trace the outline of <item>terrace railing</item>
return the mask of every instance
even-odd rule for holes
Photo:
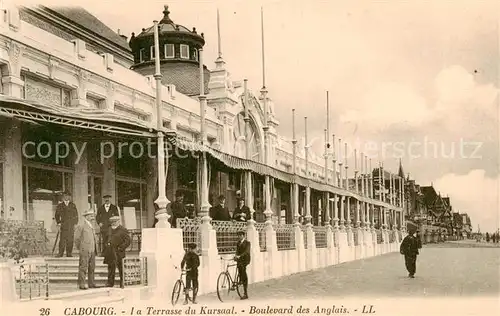
[[[289,250],[296,249],[295,240],[295,232],[294,225],[292,224],[275,224],[273,226],[276,233],[277,245],[277,247],[279,251],[284,250]]]
[[[238,241],[238,237],[237,233],[240,231],[245,230],[247,226],[247,222],[218,221],[212,221],[212,227],[216,232],[217,248],[219,254],[228,254],[236,252],[236,246]]]
[[[124,257],[123,260],[123,278],[125,286],[132,286],[136,285],[147,286],[148,284],[148,277],[147,257],[132,258],[134,257]]]
[[[327,248],[327,227],[325,226],[313,226],[313,230],[315,238],[316,248]]]
[[[201,218],[197,218],[191,219],[185,218],[181,219],[177,219],[177,227],[183,230],[183,245],[184,249],[188,249],[188,245],[192,243],[196,244],[198,249],[201,249],[201,233],[200,228],[201,222]]]
[[[20,300],[45,299],[49,299],[49,265],[46,263],[23,263],[14,265],[15,273],[15,279],[16,291],[18,294]]]

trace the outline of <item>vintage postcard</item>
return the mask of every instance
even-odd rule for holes
[[[499,1],[204,0],[141,1],[123,0],[0,1],[0,315],[58,316],[63,315],[374,315],[500,315],[499,117],[500,65]]]

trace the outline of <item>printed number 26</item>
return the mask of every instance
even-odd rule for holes
[[[50,314],[50,308],[41,308],[40,310],[39,308],[40,316],[49,316]]]

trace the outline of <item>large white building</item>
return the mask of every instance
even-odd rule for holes
[[[131,144],[135,142],[147,143],[148,139],[155,139],[156,120],[152,28],[146,29],[130,39],[130,48],[125,37],[112,31],[84,9],[70,8],[8,8],[2,12],[0,40],[1,84],[2,163],[1,200],[4,217],[25,220],[44,220],[47,228],[52,226],[53,208],[58,202],[58,192],[70,191],[80,211],[101,203],[101,196],[110,193],[123,211],[135,210],[135,214],[124,217],[136,219],[136,223],[126,223],[130,228],[150,227],[153,222],[153,202],[156,197],[156,159],[139,158],[140,146]],[[326,182],[323,155],[309,152],[309,176],[305,174],[304,145],[297,144],[296,177],[292,169],[292,142],[276,133],[279,122],[273,111],[274,104],[268,99],[269,162],[264,166],[264,110],[262,94],[248,91],[250,159],[246,159],[245,140],[244,88],[242,81],[232,81],[222,58],[218,58],[214,70],[205,69],[205,90],[208,102],[206,122],[210,151],[210,196],[227,195],[229,207],[233,207],[237,191],[243,189],[243,170],[253,170],[254,209],[258,220],[264,208],[264,175],[271,175],[274,183],[271,205],[276,216],[283,208],[287,210],[286,223],[293,223],[291,187],[294,178],[301,187],[311,187],[311,214],[315,223],[321,225],[327,217],[320,220],[318,208],[325,207],[324,192],[367,202],[375,209],[381,207],[400,211],[397,207],[345,189],[339,185],[340,167],[337,163],[336,173],[331,162]],[[160,39],[163,80],[163,123],[173,148],[186,149],[190,142],[198,140],[200,131],[199,78],[198,51],[204,44],[203,34],[173,23],[166,8],[160,24]],[[197,158],[180,159],[174,155],[168,162],[167,195],[171,201],[176,190],[185,190],[188,202],[199,208],[199,195]],[[55,155],[57,141],[73,144],[68,156],[58,159]],[[124,144],[120,153],[99,153],[100,148],[110,151],[109,141]],[[305,214],[304,194],[299,194],[299,213]],[[70,157],[84,144],[85,150],[78,161]],[[330,205],[330,219],[335,218],[333,211],[334,205]],[[63,156],[66,147],[59,145]]]
[[[140,235],[143,228],[153,227],[155,212],[155,200],[158,196],[158,169],[156,142],[158,129],[155,98],[153,26],[131,36],[128,44],[125,36],[114,32],[83,8],[9,7],[0,10],[0,198],[4,220],[42,221],[49,232],[55,232],[54,213],[62,192],[70,191],[80,213],[100,205],[105,194],[111,194],[120,211],[125,226]],[[231,79],[221,56],[215,62],[215,67],[204,67],[204,94],[207,100],[205,125],[208,144],[200,145],[200,50],[206,44],[202,32],[174,23],[166,6],[159,25],[162,80],[161,130],[166,136],[169,153],[166,184],[167,197],[172,202],[176,191],[181,190],[197,217],[207,202],[213,204],[216,196],[225,195],[230,211],[235,207],[237,194],[241,193],[255,215],[255,227],[250,224],[250,231],[256,231],[255,261],[270,265],[264,269],[252,268],[251,280],[256,281],[389,251],[389,247],[376,249],[377,242],[389,244],[402,237],[395,232],[403,226],[403,181],[393,173],[372,171],[364,158],[357,171],[338,155],[344,144],[339,144],[336,157],[330,152],[325,163],[324,153],[308,153],[303,144],[281,137],[278,132],[279,118],[275,116],[275,106],[265,90],[257,92],[246,90],[244,81]],[[212,223],[217,236],[217,246],[202,243],[203,255],[227,252],[225,242],[234,240],[222,234],[240,229],[245,223]],[[199,164],[202,151],[207,158],[207,186],[202,186],[203,164]],[[180,224],[181,228],[196,232],[199,221],[195,219]],[[200,241],[202,235],[188,235],[184,230],[184,241]],[[214,273],[207,271],[209,257],[204,262],[204,277],[212,278]],[[276,270],[276,266],[288,261],[298,265]],[[210,270],[218,265],[212,262]]]

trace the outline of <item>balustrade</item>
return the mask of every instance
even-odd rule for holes
[[[18,264],[14,266],[15,274],[15,283],[17,292],[20,300],[31,300],[35,298],[42,298],[49,299],[49,265],[46,263],[24,263],[22,264]]]
[[[136,258],[130,257],[124,257],[123,260],[123,274],[124,286],[130,286],[137,285],[146,286],[148,285],[148,281],[147,258],[143,257]]]
[[[327,248],[327,227],[325,226],[314,226],[313,229],[314,235],[315,233],[315,238],[316,248]]]
[[[296,249],[295,240],[295,229],[293,224],[275,224],[277,225],[273,225],[273,227],[276,233],[277,245],[278,250],[291,250]]]

